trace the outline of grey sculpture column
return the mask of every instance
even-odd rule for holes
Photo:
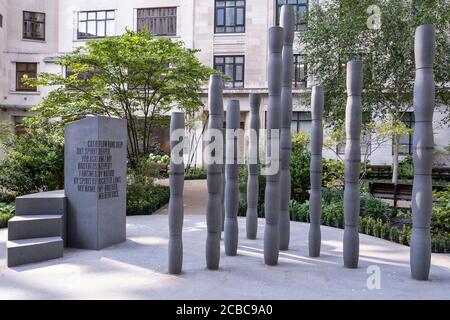
[[[347,95],[346,118],[346,136],[345,159],[345,180],[344,203],[344,219],[345,225],[343,245],[344,266],[348,268],[357,268],[359,256],[359,244],[358,221],[360,210],[360,203],[359,182],[361,157],[360,150],[360,141],[362,117],[361,97],[363,82],[363,66],[362,61],[355,60],[347,63]]]
[[[281,9],[280,21],[280,25],[283,29],[282,71],[281,108],[280,160],[281,162],[280,185],[280,218],[279,222],[280,240],[280,250],[288,250],[290,238],[290,227],[289,204],[291,192],[291,180],[290,169],[292,142],[291,124],[292,118],[292,90],[293,68],[293,46],[295,22],[295,17],[293,5],[283,5]]]
[[[237,215],[239,203],[238,173],[239,169],[237,161],[238,143],[237,135],[235,134],[236,130],[240,128],[240,105],[238,100],[230,100],[227,106],[226,115],[226,127],[227,131],[226,136],[226,159],[225,170],[226,174],[225,197],[225,211],[226,213],[224,234],[225,250],[226,255],[233,256],[237,255],[238,235],[238,226]]]
[[[183,200],[184,175],[183,148],[177,145],[184,142],[184,136],[179,137],[174,135],[175,130],[185,129],[185,115],[181,112],[173,112],[171,116],[170,129],[171,138],[170,136],[171,157],[169,179],[170,193],[170,197],[168,210],[169,228],[169,273],[174,274],[179,274],[182,270],[183,252],[182,235],[182,231],[184,215]],[[173,149],[178,146],[180,152],[176,155],[176,150]],[[173,160],[176,158],[180,159],[182,163]]]
[[[309,240],[309,256],[314,257],[320,257],[321,241],[321,236],[320,223],[322,208],[322,158],[323,136],[323,122],[322,122],[324,106],[324,96],[322,86],[315,86],[312,88],[311,105],[312,117],[311,140],[310,182],[311,186],[310,191],[309,205],[310,217]]]
[[[274,130],[279,132],[280,127],[281,109],[281,93],[282,59],[283,31],[283,27],[271,27],[269,30],[269,55],[268,78],[269,100],[267,115],[267,134],[266,157],[266,165],[272,166],[274,161],[278,161],[279,159],[273,160],[272,155],[276,152],[272,148],[272,139],[279,138],[272,135]],[[265,204],[265,221],[264,244],[264,263],[270,265],[276,265],[278,262],[280,237],[279,232],[280,194],[279,178],[280,174],[279,169],[275,174],[270,175],[266,175]]]
[[[247,239],[256,239],[257,234],[258,212],[259,177],[259,141],[260,119],[259,113],[260,109],[261,98],[260,94],[250,94],[250,132],[249,136],[248,165],[247,197],[246,228]]]
[[[414,177],[412,199],[412,211],[413,225],[410,250],[410,262],[412,279],[421,280],[428,280],[430,267],[431,253],[430,224],[432,209],[432,179],[431,175],[432,169],[434,141],[432,124],[435,100],[435,87],[433,69],[433,65],[435,53],[435,30],[433,25],[421,25],[416,29],[415,38],[415,52],[416,74],[414,88],[414,108],[415,122],[413,144],[413,153]]]
[[[215,270],[219,268],[220,254],[220,241],[222,225],[222,214],[223,170],[223,163],[209,163],[207,166],[207,185],[208,191],[207,210],[206,214],[207,224],[206,257],[207,268],[211,270]],[[208,100],[209,109],[208,138],[208,143],[212,143],[213,139],[214,131],[221,131],[223,126],[223,79],[218,75],[212,75],[210,78]]]

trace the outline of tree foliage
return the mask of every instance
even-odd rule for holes
[[[187,112],[199,109],[202,104],[198,94],[202,85],[215,71],[201,64],[195,55],[196,50],[185,48],[182,42],[163,37],[156,37],[146,31],[141,32],[127,31],[122,35],[88,41],[86,45],[57,58],[56,62],[70,72],[65,75],[48,73],[41,73],[36,80],[31,81],[34,85],[55,86],[54,90],[34,109],[39,112],[39,117],[34,120],[45,125],[48,119],[57,118],[60,125],[91,114],[99,114],[128,119],[128,154],[131,164],[136,167],[139,155],[149,155],[152,139],[152,128],[160,118],[175,106]]]
[[[362,101],[364,126],[377,128],[382,137],[394,136],[394,151],[399,149],[399,136],[410,133],[401,121],[403,114],[411,109],[413,101],[412,97],[415,74],[414,49],[414,37],[416,26],[423,24],[433,24],[436,29],[436,56],[434,68],[436,85],[436,103],[446,115],[444,122],[450,120],[449,103],[450,37],[450,8],[448,0],[416,1],[414,6],[411,1],[395,0],[327,0],[311,7],[307,16],[308,28],[299,35],[306,54],[306,61],[310,75],[325,88],[325,118],[330,130],[342,130],[344,125],[346,98],[346,62],[355,59],[363,60],[364,67],[364,85]],[[377,11],[373,9],[375,4],[379,10],[381,26],[371,29],[370,20]]]

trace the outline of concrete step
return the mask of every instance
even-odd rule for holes
[[[7,242],[7,266],[10,267],[36,262],[59,258],[63,256],[63,241],[61,237],[48,237],[44,238],[37,238],[17,240],[12,240]]]
[[[62,237],[64,241],[64,245],[67,245],[67,235],[66,237],[67,229],[67,202],[64,190],[57,190],[53,191],[35,193],[22,196],[16,197],[15,201],[16,207],[15,216],[33,215],[62,215]]]
[[[8,240],[15,240],[46,237],[63,237],[63,214],[58,215],[28,215],[16,216],[10,219],[8,223]]]
[[[47,214],[62,214],[66,212],[66,197],[63,190],[58,190],[54,191],[44,192],[30,194],[18,197],[17,196],[15,200],[16,208],[16,216],[27,215],[39,215],[44,213]]]

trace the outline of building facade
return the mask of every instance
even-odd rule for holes
[[[187,47],[199,49],[198,56],[201,62],[221,71],[230,78],[224,90],[225,108],[229,99],[239,99],[241,106],[241,128],[246,129],[249,124],[249,94],[255,91],[262,94],[261,121],[264,129],[268,99],[267,80],[268,46],[268,28],[277,25],[281,6],[285,0],[98,0],[0,0],[0,97],[0,121],[11,121],[13,129],[19,130],[22,117],[29,115],[29,108],[38,103],[52,88],[29,88],[21,83],[22,78],[32,77],[38,72],[66,72],[53,63],[56,56],[85,44],[86,40],[121,34],[127,29],[132,30],[149,29],[152,33],[182,41]],[[310,91],[311,83],[307,76],[307,69],[301,47],[297,40],[295,46],[293,89],[294,97],[292,132],[309,131],[311,124],[309,101],[304,101],[298,94]],[[390,164],[392,160],[392,143],[388,140],[373,152],[370,158],[372,164]],[[443,115],[436,109],[435,116],[435,144],[442,149],[450,144],[450,128],[439,127],[438,122]],[[202,131],[205,123],[199,121],[196,129],[190,133],[190,138],[198,140],[198,147],[189,151],[195,164],[202,165]],[[299,33],[307,27],[301,16],[313,0],[288,0],[298,13],[296,29]],[[408,135],[401,139],[403,155],[411,154],[412,139]],[[324,157],[336,158],[342,149],[337,145],[335,150],[324,149]],[[411,126],[415,123],[411,112],[405,116],[405,123]],[[207,88],[201,92],[206,112]],[[247,140],[244,136],[242,148],[245,154]]]

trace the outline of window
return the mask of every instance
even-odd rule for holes
[[[310,133],[311,129],[312,121],[310,112],[293,112],[291,124],[291,131],[292,135],[298,134],[301,131],[308,133]]]
[[[140,31],[146,29],[153,34],[158,35],[176,35],[177,7],[171,7],[169,8],[155,8],[137,9],[137,30]]]
[[[412,155],[413,140],[413,136],[412,134],[408,134],[400,137],[400,143],[399,154],[402,155]],[[413,129],[414,127],[415,120],[414,119],[414,113],[412,112],[405,112],[402,116],[401,121],[409,128]],[[393,149],[394,147],[394,143],[392,143]],[[392,155],[394,152],[394,150],[392,150]]]
[[[4,15],[0,14],[0,27],[3,28],[3,16]]]
[[[305,15],[307,11],[308,7],[308,0],[276,0],[276,24],[279,25],[279,22],[281,10],[282,5],[287,4],[285,3],[294,5],[296,16],[295,30],[298,31],[302,31],[306,29],[306,24]]]
[[[114,18],[115,14],[114,10],[107,10],[103,11],[82,11],[78,13],[78,30],[77,37],[78,39],[101,38],[106,36],[110,36],[114,35],[115,22]]]
[[[307,67],[305,61],[305,55],[301,54],[294,54],[294,70],[293,87],[296,88],[306,88],[307,82]]]
[[[215,33],[241,33],[245,32],[245,1],[223,1],[215,0]]]
[[[244,56],[214,56],[214,69],[218,70],[227,76],[232,80],[225,81],[225,88],[244,88]]]
[[[45,40],[45,13],[23,11],[23,39],[41,40]]]
[[[35,87],[30,86],[22,81],[31,78],[36,78],[37,76],[37,63],[18,63],[20,62],[16,63],[16,91],[37,91],[37,88]]]

